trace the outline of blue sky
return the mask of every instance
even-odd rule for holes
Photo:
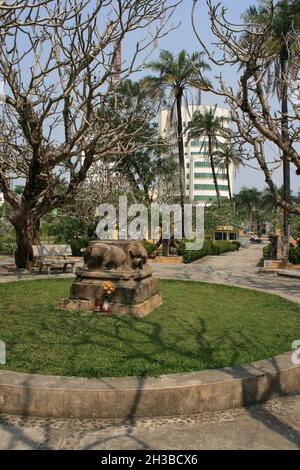
[[[192,0],[183,0],[182,4],[178,6],[173,18],[172,22],[181,24],[178,28],[160,40],[158,48],[153,54],[151,59],[155,59],[158,55],[160,49],[167,49],[176,54],[183,48],[190,52],[199,50],[200,46],[195,36],[191,26],[191,18]],[[248,168],[241,168],[237,174],[234,187],[235,193],[243,186],[255,186],[262,190],[266,185],[263,174],[259,171]],[[220,0],[224,6],[228,8],[228,17],[234,23],[241,23],[241,14],[246,10],[248,6],[255,4],[256,0]],[[197,13],[198,23],[198,30],[208,43],[210,43],[213,37],[210,28],[209,20],[206,9],[206,0],[199,0],[198,15]],[[222,68],[222,73],[228,82],[235,84],[237,80],[236,68],[227,66]],[[222,99],[205,93],[202,100],[203,104],[215,104],[224,105]],[[300,178],[295,175],[295,171],[292,169],[292,184],[294,191],[300,190]],[[282,168],[275,173],[275,180],[278,185],[282,185]],[[212,68],[211,77],[221,72],[219,68]],[[273,151],[271,145],[267,145],[267,151],[271,157]]]
[[[160,49],[168,49],[177,55],[180,50],[185,49],[189,52],[200,51],[200,45],[197,40],[191,26],[191,12],[193,0],[183,0],[181,4],[177,7],[172,19],[172,23],[176,24],[180,24],[177,29],[171,32],[160,40],[157,48],[153,53],[150,60],[155,60],[158,56]],[[245,167],[240,169],[236,176],[234,187],[234,191],[237,193],[242,186],[255,186],[262,190],[266,185],[262,172]],[[257,3],[256,0],[215,0],[215,4],[221,2],[228,10],[227,16],[233,23],[237,24],[241,23],[241,14],[251,5]],[[199,4],[197,12],[198,31],[209,45],[213,39],[206,7],[206,0],[199,0]],[[146,33],[140,31],[137,33],[133,33],[124,41],[123,48],[123,60],[129,59],[135,51],[136,41],[139,41]],[[237,72],[235,67],[222,67],[222,73],[226,81],[231,84],[237,85]],[[203,104],[217,104],[224,107],[223,99],[210,94],[204,93],[202,97]],[[294,191],[300,191],[300,178],[295,175],[294,169],[292,169],[292,186]],[[274,176],[276,184],[282,185],[282,169],[280,168]],[[213,82],[213,77],[220,73],[220,68],[213,66],[209,76]],[[268,157],[272,157],[274,151],[269,143],[267,146]],[[171,6],[177,0],[167,0]],[[141,75],[139,74],[132,78],[138,79]],[[106,18],[104,13],[103,20]]]

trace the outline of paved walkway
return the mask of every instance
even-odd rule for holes
[[[263,405],[252,406],[245,409],[239,409],[219,412],[205,413],[195,416],[170,418],[148,419],[119,423],[111,421],[83,420],[68,420],[25,418],[5,416],[0,417],[0,449],[71,449],[122,450],[153,449],[162,450],[175,449],[179,450],[190,449],[202,450],[207,449],[279,449],[283,450],[292,449],[300,449],[300,395],[271,401]]]
[[[262,256],[262,246],[252,245],[247,249],[242,249],[237,252],[229,253],[219,256],[209,256],[189,265],[182,264],[178,265],[166,264],[153,264],[153,269],[156,275],[161,278],[172,279],[191,280],[224,284],[256,289],[271,293],[278,294],[296,302],[300,302],[300,279],[287,278],[279,276],[273,273],[268,274],[259,272],[260,268],[259,263]]]
[[[300,395],[280,398],[267,403],[246,408],[185,417],[148,419],[120,423],[111,421],[89,420],[68,420],[25,418],[9,416],[0,416],[0,449],[122,449],[251,449],[300,449]],[[300,303],[300,280],[278,277],[271,274],[260,274],[258,265],[262,248],[252,245],[249,249],[216,257],[208,257],[191,265],[153,265],[154,273],[162,278],[192,280],[234,285],[253,288],[281,295]],[[15,275],[12,271],[10,275],[2,276],[2,282],[15,279]],[[16,278],[23,279],[29,277],[19,273]],[[0,283],[1,281],[1,259],[0,261]]]

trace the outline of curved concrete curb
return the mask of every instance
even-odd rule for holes
[[[119,378],[89,379],[34,375],[4,371],[0,371],[0,413],[16,414],[27,416],[70,418],[114,418],[131,419],[138,417],[170,416],[195,414],[206,411],[221,410],[239,407],[300,391],[300,366],[291,364],[291,352],[276,357],[243,366],[229,367],[224,369],[195,372],[184,374],[165,375],[158,378]]]

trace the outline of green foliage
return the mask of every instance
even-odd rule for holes
[[[207,89],[207,83],[211,84],[207,78],[202,79],[203,72],[210,70],[210,66],[203,60],[204,54],[203,52],[195,52],[189,55],[186,50],[181,50],[176,57],[169,50],[161,50],[158,61],[149,63],[148,68],[159,75],[157,76],[146,77],[144,82],[147,88],[153,89],[157,94],[168,89],[170,92],[170,98],[175,100],[179,97],[184,96],[186,92],[189,88],[203,89]]]
[[[298,248],[291,248],[289,254],[289,259],[290,263],[295,264],[300,264],[300,248],[296,247]]]
[[[88,231],[88,226],[86,222],[82,219],[78,217],[64,216],[55,221],[51,223],[44,221],[41,226],[41,238],[54,237],[53,244],[70,244],[74,256],[79,256],[81,249],[87,247],[89,242]]]
[[[217,227],[222,226],[230,225],[235,222],[236,224],[240,223],[240,218],[236,215],[234,211],[234,207],[232,206],[228,200],[221,200],[219,206],[218,202],[212,202],[209,206],[205,208],[205,232],[207,236],[213,237],[214,232],[216,231]]]
[[[263,251],[263,259],[270,259],[271,255],[271,244],[270,244],[266,246],[264,246]]]
[[[83,220],[79,218],[75,217],[67,216],[63,216],[65,217],[60,218],[58,224],[53,228],[55,237],[55,243],[70,243],[77,239],[87,238],[87,229],[88,231],[87,223]]]
[[[14,187],[14,191],[17,195],[21,196],[23,194],[24,190],[24,185],[17,185]]]
[[[298,215],[292,215],[291,218],[291,234],[295,239],[299,239],[300,237],[300,216]],[[300,200],[299,201],[300,203]]]
[[[183,258],[186,254],[187,253],[186,246],[187,241],[183,239],[181,241],[180,239],[179,245],[177,251],[177,252],[179,256],[183,256]]]
[[[4,218],[8,217],[11,211],[11,209],[9,205],[5,200],[4,202],[0,207],[0,218]]]
[[[15,250],[16,250],[16,240],[14,235],[12,234],[7,234],[9,235],[4,235],[0,236],[0,254],[3,255],[13,255]]]
[[[238,241],[238,240],[234,240],[230,242],[237,247],[237,251],[239,250],[241,246],[241,242]]]
[[[167,153],[168,147],[165,141],[159,137],[158,126],[156,119],[159,101],[153,97],[153,93],[145,86],[144,81],[136,82],[130,80],[126,80],[118,87],[117,96],[110,98],[108,107],[105,105],[101,106],[96,110],[102,122],[107,122],[105,118],[108,114],[113,126],[119,126],[131,119],[132,123],[129,127],[129,131],[133,134],[129,137],[130,147],[138,147],[135,151],[123,155],[121,159],[119,155],[109,155],[109,161],[115,163],[113,172],[121,175],[125,177],[136,202],[146,199],[148,201],[153,191],[157,185],[157,181],[165,178],[169,181],[174,180],[175,165],[172,159],[164,158],[162,155]],[[128,138],[124,139],[123,147],[129,147]],[[116,99],[119,111],[116,117],[115,113]],[[149,118],[145,122],[145,115]],[[136,116],[132,120],[132,114]]]
[[[204,51],[188,54],[186,50],[181,50],[176,56],[167,50],[161,50],[158,61],[148,63],[148,69],[157,74],[156,76],[151,76],[145,77],[143,81],[145,89],[151,91],[153,97],[164,97],[167,91],[169,95],[170,111],[170,122],[177,127],[178,135],[178,156],[180,180],[185,180],[185,162],[183,146],[182,111],[182,105],[188,103],[188,93],[191,89],[206,90],[209,82],[203,75],[204,71],[210,70],[210,66],[204,61]],[[185,184],[180,184],[180,195],[182,207],[185,202],[186,198]],[[176,108],[178,109],[177,115]]]
[[[143,245],[146,250],[149,256],[151,254],[155,251],[155,244],[153,244],[153,243],[146,240],[142,240],[141,243]]]
[[[212,245],[210,241],[205,239],[202,249],[198,250],[187,250],[186,247],[186,242],[182,240],[181,244],[182,244],[180,251],[179,251],[183,257],[184,263],[190,263],[206,256],[212,254]]]
[[[69,242],[69,243],[71,247],[73,256],[80,256],[81,253],[81,249],[86,248],[88,245],[90,240],[88,239],[90,238],[84,238],[80,239],[74,239]]]
[[[183,256],[184,263],[190,263],[197,260],[209,255],[213,255],[217,256],[223,253],[228,252],[239,250],[238,249],[237,245],[232,243],[229,241],[217,241],[213,243],[209,240],[205,240],[202,249],[198,250],[187,250],[186,245],[187,241],[182,240],[179,247],[178,254]]]
[[[212,244],[212,255],[219,255],[223,253],[237,251],[238,249],[237,245],[234,244],[229,241],[223,240],[221,241],[217,241]]]

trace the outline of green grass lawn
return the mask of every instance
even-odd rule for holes
[[[50,280],[28,281],[0,285],[0,339],[7,343],[7,365],[0,368],[33,373],[97,377],[131,375],[148,376],[229,366],[266,358],[290,350],[292,341],[300,338],[300,306],[276,296],[238,288],[194,282],[170,281],[160,281],[165,304],[141,320],[132,317],[98,316],[89,312],[74,312],[62,310],[59,306],[60,299],[68,297],[71,280]]]

